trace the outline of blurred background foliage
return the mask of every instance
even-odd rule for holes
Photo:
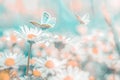
[[[101,11],[103,6],[105,6],[110,14],[111,17],[114,24],[119,26],[120,25],[119,20],[120,22],[120,0],[0,0],[0,33],[2,36],[2,32],[5,30],[10,29],[18,29],[20,25],[25,25],[34,26],[29,23],[31,21],[35,21],[40,22],[41,13],[44,11],[47,11],[52,14],[51,15],[56,17],[57,19],[57,23],[55,27],[50,30],[55,32],[62,33],[66,32],[67,33],[78,34],[76,29],[79,25],[79,21],[76,19],[75,14],[82,16],[87,13],[90,15],[90,22],[88,25],[89,30],[91,30],[97,28],[101,29],[106,30],[107,26],[107,25],[104,20],[104,18]]]

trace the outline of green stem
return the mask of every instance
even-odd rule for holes
[[[27,67],[26,76],[28,76],[28,73],[30,68],[29,64],[30,66],[30,57],[31,53],[32,43],[29,43],[30,45],[28,53],[28,58],[27,65],[26,69]]]

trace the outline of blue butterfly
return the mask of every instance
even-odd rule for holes
[[[56,18],[51,16],[48,12],[44,12],[42,15],[41,19],[41,23],[33,22],[29,22],[31,23],[35,26],[38,27],[42,29],[46,29],[54,27],[56,23]]]

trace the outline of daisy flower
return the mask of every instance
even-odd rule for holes
[[[54,35],[48,32],[43,32],[45,33],[42,33],[41,37],[42,37],[40,42],[37,43],[39,44],[43,44],[47,47],[51,44],[49,43],[53,43],[55,40]]]
[[[21,29],[21,31],[20,32],[16,32],[18,33],[20,37],[28,41],[29,42],[35,42],[39,41],[41,36],[42,36],[42,30],[39,29],[38,31],[38,28],[34,27],[36,28],[30,28],[25,25],[19,29]]]
[[[68,43],[71,39],[71,37],[69,37],[61,35],[55,35],[54,37],[56,41],[60,41],[64,43]]]
[[[35,67],[38,68],[38,67],[45,73],[43,74],[50,75],[48,74],[52,75],[56,73],[56,72],[60,72],[62,68],[63,69],[64,68],[65,60],[61,61],[60,61],[55,58],[51,57],[47,57],[43,58],[44,57],[37,59],[36,57],[36,62]]]
[[[17,36],[14,31],[11,30],[9,31],[4,32],[4,36],[6,36],[6,38],[7,42],[11,42],[8,44],[14,44],[20,41],[21,39],[18,37]]]
[[[42,73],[40,69],[33,69],[32,71],[32,75],[35,77],[41,77],[42,75]]]
[[[17,68],[21,65],[25,65],[26,61],[26,59],[24,55],[23,54],[13,53],[9,52],[5,52],[4,55],[3,53],[0,59],[1,64],[0,65],[0,69],[14,68]]]
[[[40,68],[33,68],[31,75],[32,74],[31,78],[32,76],[32,80],[37,80],[46,78],[46,74],[44,74],[44,70],[43,70]]]
[[[88,72],[80,71],[79,68],[75,67],[74,68],[72,67],[68,67],[68,68],[62,71],[62,73],[58,73],[55,77],[54,79],[57,80],[89,80],[89,73]]]
[[[55,43],[54,41],[55,48],[59,49],[57,50],[63,50],[61,49],[65,48],[66,44],[70,42],[71,38],[69,38],[65,36],[60,35],[56,35],[54,36],[55,38]]]

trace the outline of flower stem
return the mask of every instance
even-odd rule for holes
[[[30,66],[30,57],[31,53],[32,43],[29,43],[30,45],[28,53],[28,58],[27,65],[26,70],[27,68],[26,75],[27,77],[28,75],[28,73],[30,68],[29,64]]]

